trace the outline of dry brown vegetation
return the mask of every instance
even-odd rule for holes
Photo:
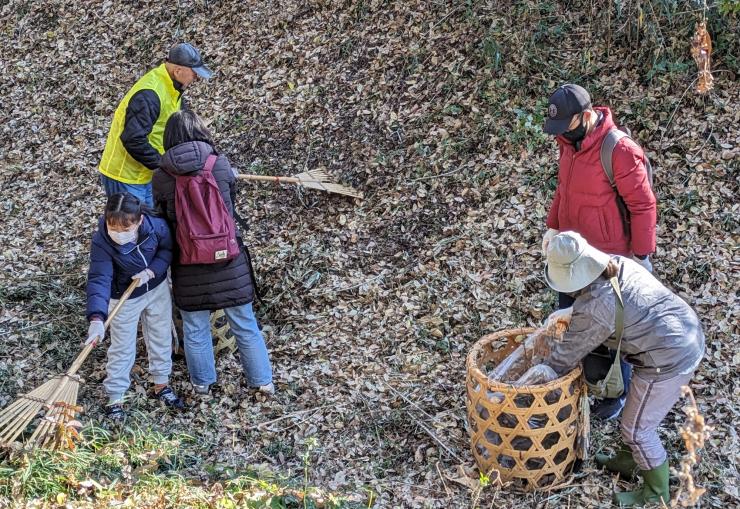
[[[699,410],[714,428],[695,470],[705,508],[738,505],[739,330],[738,282],[739,171],[740,155],[737,16],[711,7],[707,25],[714,41],[714,91],[695,96],[691,38],[702,9],[694,1],[403,1],[57,1],[0,1],[0,176],[2,227],[0,231],[0,406],[69,364],[84,333],[84,287],[88,244],[104,201],[95,172],[115,106],[136,78],[157,63],[172,43],[187,39],[201,49],[217,75],[187,92],[193,109],[208,119],[221,149],[242,172],[285,175],[322,167],[337,181],[364,191],[363,201],[255,183],[241,185],[239,209],[252,225],[247,235],[265,296],[259,307],[274,364],[278,394],[273,401],[258,401],[240,386],[240,366],[232,354],[222,353],[217,364],[221,383],[211,400],[196,400],[188,413],[173,417],[142,396],[148,387],[143,364],[135,372],[132,403],[135,425],[193,437],[174,448],[173,460],[155,460],[154,471],[161,477],[177,475],[211,486],[245,469],[272,472],[301,487],[305,481],[340,494],[361,507],[608,507],[614,479],[587,464],[568,489],[523,496],[490,487],[471,492],[458,472],[473,464],[464,423],[465,354],[483,333],[539,323],[555,302],[541,275],[540,240],[556,174],[555,145],[540,130],[547,94],[560,82],[576,81],[590,89],[597,104],[608,104],[646,147],[656,169],[659,221],[656,275],[697,309],[707,332],[707,353],[693,385]],[[105,352],[100,348],[83,369],[82,401],[90,421],[100,418]],[[683,445],[672,413],[661,434],[677,466]],[[593,424],[594,448],[614,447],[619,435],[612,424]],[[189,394],[184,362],[178,362],[174,372],[175,390]],[[101,489],[70,490],[69,501],[95,501]],[[18,501],[45,493],[20,483],[12,491]],[[0,490],[9,497],[6,479],[18,475],[6,464],[0,468]]]

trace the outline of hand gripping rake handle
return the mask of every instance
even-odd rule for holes
[[[74,376],[95,346],[97,341],[94,341],[84,347],[84,348],[74,361],[72,365],[64,375],[58,386],[45,402],[45,408],[51,407],[64,387],[66,381]],[[125,302],[137,287],[139,280],[134,279],[109,314],[108,318],[104,323],[104,329],[107,330],[111,322]]]

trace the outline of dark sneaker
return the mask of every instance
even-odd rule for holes
[[[185,406],[184,402],[176,395],[172,389],[168,386],[163,389],[157,393],[155,393],[155,398],[162,402],[169,408],[177,410],[183,410]]]
[[[626,402],[626,397],[624,395],[618,398],[597,399],[591,407],[590,411],[592,415],[602,420],[607,421],[614,419],[619,416]]]
[[[114,404],[106,406],[106,417],[114,423],[118,424],[124,422],[126,418],[126,414],[121,404]]]

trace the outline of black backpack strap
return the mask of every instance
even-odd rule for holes
[[[626,137],[630,138],[628,134],[616,128],[612,128],[603,139],[600,151],[600,158],[602,166],[612,187],[616,187],[613,170],[612,161],[613,152],[617,144],[622,138]]]
[[[245,220],[241,217],[237,211],[236,206],[233,200],[232,199],[233,211],[233,216],[236,221],[242,229],[245,232],[249,230],[249,227]]]
[[[246,245],[241,237],[237,236],[237,239],[244,251],[252,278],[256,300],[262,303],[262,295],[259,289],[255,271],[254,270],[250,253]],[[233,208],[233,216],[236,221],[244,232],[248,231],[249,227],[245,220],[241,217],[237,211],[235,202],[232,200]]]

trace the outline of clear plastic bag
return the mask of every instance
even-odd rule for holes
[[[506,382],[512,383],[522,377],[531,367],[541,364],[548,358],[551,352],[551,345],[562,337],[563,329],[549,330],[543,327],[535,331],[531,334],[508,356],[491,371],[488,376],[490,380]]]
[[[549,366],[545,364],[537,364],[528,369],[522,376],[512,384],[516,386],[529,385],[539,385],[547,383],[558,378],[557,373]]]

